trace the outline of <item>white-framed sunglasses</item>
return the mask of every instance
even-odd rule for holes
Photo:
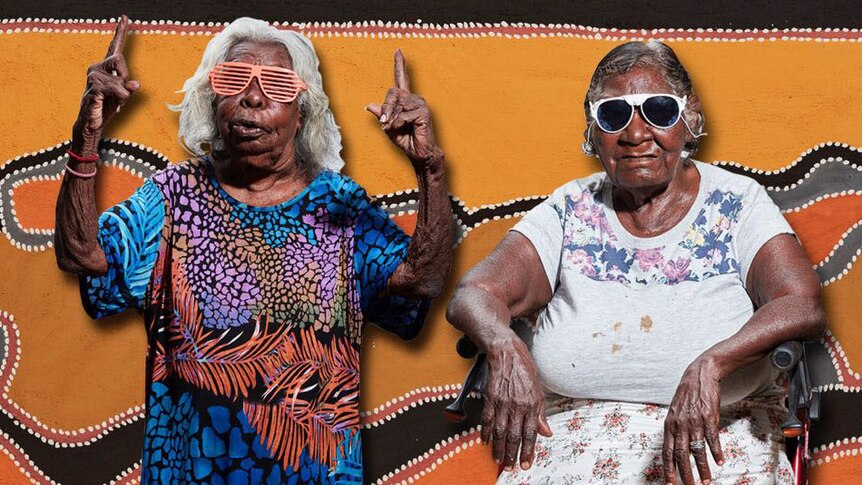
[[[617,133],[625,129],[630,123],[633,118],[635,108],[639,108],[643,119],[652,126],[662,129],[672,128],[679,121],[687,103],[687,96],[681,97],[672,94],[662,93],[643,93],[602,99],[596,102],[590,102],[591,115],[600,129],[610,134]]]

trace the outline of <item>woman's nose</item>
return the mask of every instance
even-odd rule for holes
[[[265,103],[262,89],[259,83],[259,79],[256,75],[249,83],[245,90],[241,94],[241,105],[247,108],[259,108]]]
[[[621,133],[620,140],[633,145],[637,145],[653,137],[648,124],[641,114],[640,109],[635,108],[633,113],[631,122],[628,125]]]

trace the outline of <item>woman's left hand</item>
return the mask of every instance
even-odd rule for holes
[[[677,470],[682,481],[685,485],[693,485],[695,481],[690,463],[690,454],[694,457],[700,480],[705,485],[711,482],[711,474],[707,460],[707,446],[716,463],[721,465],[725,462],[719,438],[719,423],[720,393],[719,370],[714,362],[709,357],[701,356],[691,363],[684,373],[674,395],[665,422],[662,454],[665,483],[674,484]]]
[[[395,53],[395,87],[389,89],[383,104],[368,104],[366,109],[377,117],[385,133],[397,146],[403,150],[416,169],[425,168],[429,164],[442,162],[442,152],[437,145],[432,125],[430,112],[424,98],[411,92],[404,57],[399,48]]]

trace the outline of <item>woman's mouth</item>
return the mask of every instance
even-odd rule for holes
[[[652,164],[657,158],[655,155],[645,154],[642,155],[626,155],[621,157],[620,160],[625,163],[629,165]]]
[[[237,120],[230,123],[230,128],[233,133],[240,138],[245,139],[252,139],[257,138],[268,132],[268,131],[256,122],[249,120]]]

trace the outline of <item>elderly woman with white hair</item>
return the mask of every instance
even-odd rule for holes
[[[130,78],[122,51],[129,20],[122,18],[105,59],[90,68],[58,201],[55,246],[59,268],[80,275],[82,299],[89,314],[97,319],[133,307],[144,313],[148,336],[146,429],[142,465],[142,483],[362,483],[362,463],[359,430],[359,351],[363,327],[369,321],[408,339],[420,331],[429,300],[440,293],[450,267],[453,236],[442,152],[435,141],[428,108],[422,98],[411,93],[402,55],[396,52],[395,84],[382,103],[368,106],[392,141],[406,153],[418,177],[420,206],[413,238],[406,236],[354,181],[339,174],[341,139],[322,86],[316,53],[307,38],[254,19],[238,19],[210,40],[197,71],[185,84],[183,101],[174,108],[180,112],[180,140],[196,157],[153,174],[131,197],[98,216],[94,196],[98,144],[103,129],[140,84]]]

